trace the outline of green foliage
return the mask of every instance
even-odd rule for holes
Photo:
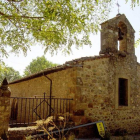
[[[131,0],[131,8],[133,8],[137,5],[139,5],[139,0]],[[125,1],[128,2],[128,0]]]
[[[135,43],[135,47],[139,47],[138,46],[140,43],[140,39],[139,37]]]
[[[5,70],[5,63],[4,62],[0,60],[0,76]]]
[[[42,71],[40,70],[44,70],[44,69],[57,66],[59,64],[54,64],[51,62],[46,60],[46,59],[43,55],[42,57],[38,57],[35,59],[33,59],[31,63],[26,67],[24,71],[24,75],[26,76]]]
[[[136,7],[134,6],[139,6],[139,0],[131,0],[131,8],[134,9]],[[140,39],[139,37],[135,43],[135,47],[138,47],[140,44]],[[140,32],[139,30],[139,34],[140,36]],[[128,2],[128,0],[125,1]]]
[[[53,55],[54,52],[61,51],[65,53],[70,53],[72,44],[74,44],[78,47],[82,46],[86,44],[92,45],[89,39],[89,33],[96,33],[99,29],[99,24],[107,19],[111,6],[112,1],[110,0],[51,0],[11,0],[3,1],[5,0],[0,0],[0,51],[3,55],[8,56],[8,52],[6,51],[6,47],[9,46],[11,47],[11,51],[17,54],[21,51],[25,54],[32,44],[36,44],[37,42],[41,43],[44,47],[44,52],[50,51]]]
[[[44,47],[44,52],[50,51],[52,53],[60,51],[64,53],[71,53],[71,47],[74,43],[77,48],[87,44],[91,46],[91,42],[89,38],[90,33],[96,33],[99,29],[99,24],[107,19],[110,11],[111,7],[113,1],[109,0],[38,0],[0,0],[0,53],[5,56],[8,56],[8,53],[6,49],[7,46],[11,47],[11,51],[17,54],[22,51],[26,55],[28,49],[30,49],[30,46],[40,42]],[[137,4],[139,4],[139,0],[131,0],[132,6],[133,8]],[[128,0],[125,1],[128,2]]]
[[[5,77],[6,77],[8,82],[11,82],[20,78],[21,78],[21,77],[18,71],[15,70],[11,67],[4,66],[6,65],[4,63],[0,63],[0,84],[2,82]]]

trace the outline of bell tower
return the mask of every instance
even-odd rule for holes
[[[117,16],[101,24],[101,47],[100,54],[105,54],[110,53],[108,52],[115,53],[122,52],[128,54],[135,54],[134,43],[134,34],[135,32],[133,28],[128,20],[124,14],[118,14]]]

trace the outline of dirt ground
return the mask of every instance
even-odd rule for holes
[[[36,133],[36,131],[37,127],[35,126],[30,126],[32,127],[28,127],[14,128],[9,128],[9,135],[14,135],[15,137],[12,139],[11,137],[11,140],[15,140],[16,140],[16,136],[18,135],[23,135],[24,133],[24,135],[28,133],[29,135],[35,133]],[[111,135],[110,140],[140,140],[140,134],[138,135],[133,135],[119,136],[112,136]],[[100,140],[100,138],[95,138],[87,139],[83,138],[85,139],[80,138],[82,139],[74,139],[77,140]]]
[[[120,136],[111,136],[110,140],[140,140],[140,134],[138,135],[134,135]]]

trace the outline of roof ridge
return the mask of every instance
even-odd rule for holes
[[[20,82],[32,79],[33,78],[39,77],[45,75],[56,72],[67,69],[67,68],[71,68],[75,66],[74,65],[75,65],[81,61],[95,60],[97,59],[110,57],[110,55],[108,54],[101,54],[99,55],[91,56],[87,57],[89,56],[79,58],[69,61],[65,62],[64,64],[49,68],[43,70],[34,74],[27,76],[23,77],[20,79],[10,82],[9,84],[19,83]],[[68,65],[68,64],[72,64],[72,65]]]

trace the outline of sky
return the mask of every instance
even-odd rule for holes
[[[76,50],[73,45],[72,50],[72,54],[68,55],[64,55],[60,52],[56,55],[51,56],[49,53],[44,54],[43,50],[41,46],[32,46],[30,51],[27,52],[27,56],[25,57],[22,53],[18,56],[13,55],[15,54],[10,54],[8,58],[2,58],[2,59],[5,63],[7,66],[12,67],[16,70],[20,72],[21,75],[23,75],[23,72],[25,68],[32,60],[32,59],[36,59],[36,57],[39,57],[43,55],[47,58],[46,59],[54,63],[62,64],[66,62],[67,61],[82,57],[98,55],[100,50],[100,33],[99,31],[97,35],[93,35],[91,34],[90,38],[92,43],[92,47],[84,46],[83,48],[79,48],[79,50]],[[125,0],[118,0],[118,2],[120,6],[120,12],[121,14],[125,14],[128,20],[129,20],[135,31],[135,40],[137,40],[140,36],[139,37],[140,25],[140,6],[137,6],[133,9],[131,9],[130,3],[125,4]],[[118,8],[117,8],[116,4],[114,4],[111,10],[109,17],[109,19],[115,17],[118,12]],[[140,62],[140,46],[137,46],[139,47],[135,48],[135,53],[137,57],[137,61]]]

